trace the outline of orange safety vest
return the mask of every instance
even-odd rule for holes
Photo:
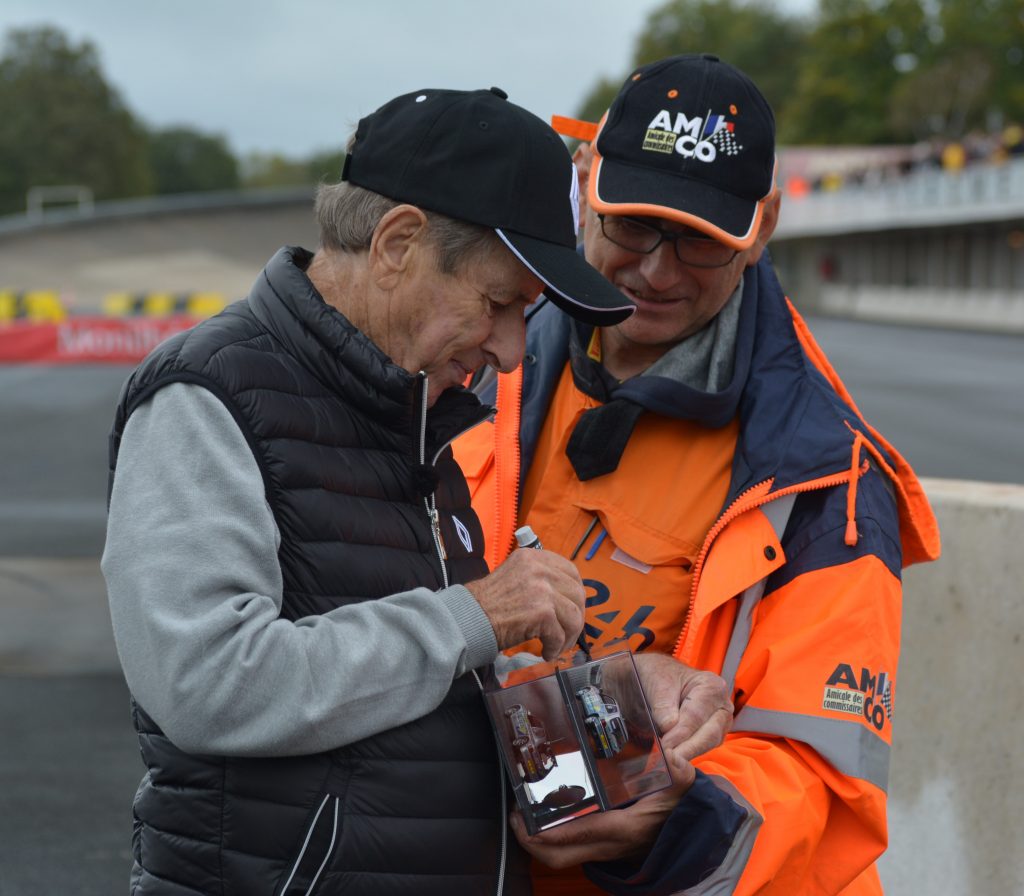
[[[781,298],[779,307],[790,322],[785,350],[806,365],[785,396],[799,395],[801,414],[828,407],[830,448],[835,455],[837,437],[845,443],[846,462],[792,482],[769,474],[733,497],[724,511],[696,513],[707,521],[691,552],[686,535],[662,530],[664,518],[645,532],[642,517],[654,496],[671,503],[685,484],[663,478],[681,438],[695,441],[686,450],[711,457],[725,448],[731,463],[735,436],[674,421],[636,429],[616,473],[570,486],[560,458],[580,401],[563,378],[552,399],[532,462],[550,469],[526,480],[524,495],[537,516],[528,515],[546,547],[570,554],[587,514],[594,513],[607,534],[603,569],[609,569],[615,549],[648,566],[655,557],[691,565],[672,609],[677,624],[655,626],[653,644],[644,644],[645,634],[601,623],[599,605],[587,609],[590,632],[674,655],[685,664],[722,674],[731,685],[737,714],[724,744],[693,761],[697,768],[721,783],[749,812],[749,822],[716,877],[738,894],[878,894],[881,888],[874,862],[886,847],[886,790],[901,618],[900,566],[938,557],[940,540],[934,517],[913,471],[892,447],[866,423],[795,309]],[[498,377],[496,420],[466,434],[454,445],[485,532],[487,557],[492,569],[508,555],[521,514],[519,435],[524,369]],[[572,874],[535,874],[536,893],[600,893],[576,868]],[[819,434],[800,421],[787,434],[787,449]],[[647,606],[641,593],[616,606],[616,623],[629,622],[629,606]],[[587,573],[593,533],[574,559],[586,580]],[[606,503],[580,506],[586,485]],[[714,470],[698,483],[716,493],[721,486]],[[677,551],[658,555],[675,533]],[[842,510],[828,532],[816,529],[836,516],[835,507]],[[773,368],[750,378],[784,376]],[[817,502],[827,502],[828,511],[815,518]],[[816,456],[808,456],[806,468],[815,469]],[[566,507],[557,508],[562,489]]]

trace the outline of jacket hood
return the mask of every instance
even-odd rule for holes
[[[895,448],[865,420],[839,377],[811,335],[805,322],[783,293],[770,262],[765,255],[752,271],[759,283],[758,322],[749,378],[740,407],[743,437],[736,451],[730,500],[757,483],[771,478],[773,493],[848,469],[851,513],[859,477],[868,464],[877,466],[891,480],[898,508],[904,566],[938,558],[941,549],[938,526],[916,474]]]
[[[737,409],[741,423],[726,508],[742,493],[759,484],[771,483],[767,496],[845,473],[849,483],[851,505],[855,501],[857,481],[869,463],[878,467],[891,479],[899,511],[904,565],[937,558],[940,548],[937,524],[919,481],[908,463],[864,418],[794,307],[785,298],[767,252],[755,266],[747,268],[733,383],[729,387],[740,392]],[[526,413],[526,404],[538,401],[546,409],[559,371],[567,360],[569,318],[550,305],[538,309],[529,324],[523,401],[522,470],[528,469],[539,432],[540,413]],[[623,384],[623,394],[656,412],[679,417],[680,402],[693,409],[700,401],[662,377],[641,375]],[[493,402],[493,390],[482,393],[483,400]]]

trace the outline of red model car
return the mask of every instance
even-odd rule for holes
[[[528,782],[533,783],[540,781],[558,764],[543,724],[530,712],[520,704],[514,704],[505,710],[505,715],[509,723],[511,743],[521,777]]]

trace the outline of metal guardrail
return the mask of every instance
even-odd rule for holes
[[[783,210],[773,240],[914,228],[923,228],[1024,219],[1024,157],[1016,157],[1000,164],[976,163],[957,172],[948,172],[934,168],[922,168],[901,176],[882,178],[876,183],[811,193],[800,197],[783,197]]]
[[[92,215],[94,207],[94,199],[93,192],[89,187],[80,185],[65,185],[63,186],[38,186],[28,189],[26,197],[26,216],[30,219],[36,221],[42,220],[45,214],[45,207],[47,202],[59,202],[64,203],[75,201],[79,217]]]
[[[315,186],[302,186],[236,191],[214,191],[199,193],[187,193],[94,202],[88,210],[77,206],[52,209],[37,209],[33,212],[0,217],[0,235],[30,232],[47,228],[86,224],[98,221],[188,212],[209,212],[262,207],[307,201],[312,204]]]
[[[954,173],[928,167],[868,184],[783,198],[783,213],[773,239],[777,241],[804,237],[1024,219],[1024,157],[1015,157],[1001,164],[978,163]],[[95,202],[91,207],[65,207],[0,217],[0,235],[106,220],[188,212],[219,211],[312,201],[315,186],[252,189],[248,190],[177,194]]]

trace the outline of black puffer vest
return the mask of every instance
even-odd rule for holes
[[[470,393],[448,390],[429,411],[422,429],[420,411],[424,382],[397,367],[321,298],[303,272],[312,256],[301,249],[281,249],[268,265],[246,300],[157,348],[124,385],[111,438],[111,476],[123,428],[131,412],[158,389],[172,382],[198,383],[220,397],[243,431],[262,472],[266,495],[281,535],[279,557],[284,583],[283,617],[291,620],[420,586],[436,589],[485,575],[480,527],[448,442],[488,413]],[[293,758],[247,759],[189,755],[177,749],[138,705],[132,710],[148,772],[135,799],[133,893],[226,896],[314,894],[489,894],[495,892],[501,853],[500,775],[493,738],[473,675],[458,678],[439,709],[412,723],[327,753]],[[529,892],[526,862],[510,836],[505,893]],[[430,518],[434,503],[446,559],[443,570]],[[452,517],[468,530],[474,550],[468,552]]]

